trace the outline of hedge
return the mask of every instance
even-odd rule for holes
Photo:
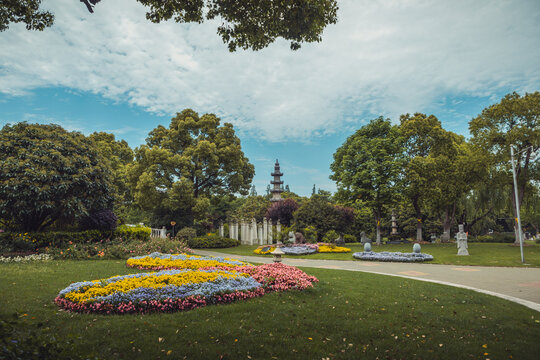
[[[118,227],[113,231],[108,231],[90,230],[75,232],[47,232],[25,233],[6,232],[0,233],[0,247],[5,251],[35,251],[36,249],[48,247],[63,248],[73,244],[79,244],[96,243],[108,239],[117,239],[126,241],[135,240],[143,241],[150,239],[151,229],[149,228],[140,226],[134,227],[130,227],[123,225]]]
[[[187,242],[189,247],[193,249],[202,248],[225,248],[234,247],[240,245],[240,241],[238,240],[222,237],[215,235],[199,237],[188,239]]]
[[[499,243],[512,243],[515,241],[515,237],[514,233],[493,233],[495,234],[487,235],[482,235],[475,237],[477,238],[471,237],[469,237],[468,240],[470,242],[476,242]]]

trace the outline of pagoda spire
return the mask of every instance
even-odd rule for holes
[[[271,202],[276,202],[282,200],[281,196],[281,192],[283,192],[284,191],[281,186],[284,182],[280,179],[283,174],[280,170],[280,166],[277,158],[275,163],[274,170],[271,174],[272,177],[273,175],[273,179],[270,183],[274,186],[273,187],[270,191],[272,194]]]

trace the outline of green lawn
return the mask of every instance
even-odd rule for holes
[[[58,292],[71,282],[97,279],[137,271],[125,268],[123,261],[102,261],[57,261],[23,264],[0,264],[0,315],[4,318],[15,310],[21,313],[19,331],[32,327],[39,334],[53,334],[64,349],[87,358],[172,359],[319,359],[323,358],[340,359],[376,358],[403,359],[538,359],[540,354],[540,313],[527,308],[498,298],[461,289],[406,279],[363,273],[309,268],[303,269],[321,280],[313,289],[302,292],[273,293],[257,299],[225,305],[207,307],[182,313],[114,316],[72,314],[58,309],[52,301]]]
[[[540,267],[540,245],[532,245],[524,246],[524,257],[526,265],[521,264],[520,246],[511,246],[510,244],[496,243],[468,243],[468,249],[470,256],[457,256],[457,249],[456,244],[446,243],[448,244],[429,244],[421,245],[423,253],[434,255],[434,260],[427,263],[438,264],[465,265],[500,266],[529,266]],[[353,260],[352,253],[363,251],[363,245],[358,243],[353,244],[346,244],[345,246],[352,249],[351,253],[319,253],[310,255],[299,256],[285,255],[284,257],[311,259]],[[207,250],[231,254],[253,256],[264,256],[271,257],[271,255],[257,255],[252,252],[258,246],[250,246],[242,245],[238,247],[222,249],[209,249]],[[376,252],[387,251],[412,252],[412,245],[401,244],[399,245],[383,245],[379,246],[373,245],[372,250]]]

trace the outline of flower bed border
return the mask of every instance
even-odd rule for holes
[[[397,262],[420,262],[429,261],[433,260],[433,256],[429,254],[419,253],[412,253],[390,252],[375,252],[372,251],[368,252],[357,252],[352,254],[353,258],[360,260],[367,261]]]

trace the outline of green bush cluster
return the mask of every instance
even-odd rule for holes
[[[225,248],[234,247],[240,245],[240,241],[238,240],[222,237],[215,235],[209,235],[211,236],[197,237],[188,240],[187,243],[190,248]]]
[[[356,243],[357,241],[357,240],[356,236],[348,234],[346,234],[345,233],[344,238],[345,243]]]
[[[175,236],[176,238],[187,242],[187,241],[196,237],[197,235],[197,233],[195,229],[190,227],[185,227],[178,231],[178,232]]]
[[[133,226],[121,225],[116,228],[114,232],[113,238],[119,238],[131,240],[149,240],[151,233],[151,228],[144,226]]]
[[[327,243],[333,243],[339,236],[339,235],[335,230],[331,230],[327,232],[326,233],[322,238],[322,242]]]
[[[57,248],[61,249],[67,247],[72,244],[90,244],[116,239],[127,241],[136,240],[145,241],[150,238],[151,229],[143,226],[131,227],[124,225],[118,227],[113,231],[108,231],[90,230],[74,232],[61,231],[53,232],[17,233],[5,232],[0,234],[0,242],[2,251],[27,252],[34,252],[46,248]]]
[[[473,242],[477,242],[500,243],[512,243],[515,241],[515,237],[514,233],[493,233],[495,234],[486,235],[482,235],[475,237],[469,237],[468,241]]]
[[[74,243],[64,248],[47,248],[46,253],[53,256],[56,259],[71,259],[75,260],[94,259],[126,259],[135,256],[147,255],[153,252],[168,253],[176,254],[181,253],[190,253],[191,251],[184,242],[172,239],[164,238],[153,238],[143,241],[137,240],[124,241],[118,238],[112,241],[108,240],[97,243],[92,243],[78,244]]]

